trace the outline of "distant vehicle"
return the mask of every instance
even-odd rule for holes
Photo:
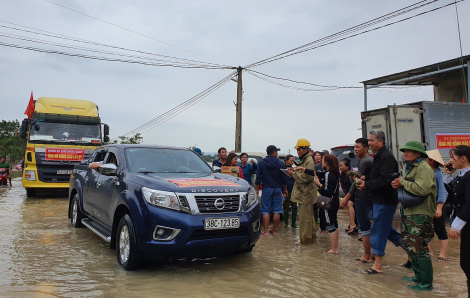
[[[41,97],[35,101],[33,118],[22,120],[21,137],[27,141],[24,163],[24,169],[22,179],[22,184],[26,191],[28,197],[35,197],[37,189],[64,189],[68,188],[70,176],[74,166],[84,159],[88,159],[94,151],[104,142],[108,142],[109,126],[101,123],[97,104],[90,101],[59,98]]]
[[[89,159],[85,159],[74,168],[69,187],[69,217],[73,227],[78,228],[84,225],[110,244],[110,249],[117,249],[117,262],[126,270],[138,269],[144,259],[160,260],[199,257],[210,257],[238,252],[250,252],[260,237],[260,221],[261,209],[255,189],[243,179],[214,172],[211,168],[200,156],[188,149],[176,147],[120,144],[122,145],[107,145],[97,149]],[[88,166],[95,161],[102,165],[94,171]]]
[[[331,148],[329,153],[337,157],[339,162],[343,159],[347,158],[351,161],[351,165],[355,171],[357,171],[359,158],[355,155],[354,150],[354,145],[342,145],[344,146],[339,146]]]

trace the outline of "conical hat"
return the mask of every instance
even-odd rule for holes
[[[428,158],[429,158],[437,162],[441,165],[443,166],[445,162],[444,161],[438,149],[433,150],[427,151],[425,152],[428,154]]]

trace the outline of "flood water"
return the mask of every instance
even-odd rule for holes
[[[459,240],[450,240],[447,262],[438,262],[433,258],[435,289],[431,292],[419,292],[406,288],[410,284],[400,279],[404,275],[412,276],[412,270],[400,267],[406,260],[405,252],[389,243],[384,263],[384,274],[368,276],[362,274],[370,265],[356,264],[351,261],[361,256],[362,243],[357,240],[359,236],[348,236],[344,231],[348,224],[346,210],[339,211],[340,231],[340,255],[329,255],[329,236],[318,235],[316,243],[306,246],[297,246],[298,232],[294,229],[281,227],[277,236],[262,236],[252,253],[235,255],[212,259],[182,260],[165,263],[152,263],[139,271],[126,272],[116,264],[116,250],[110,250],[107,244],[87,228],[73,229],[67,216],[68,202],[65,193],[51,197],[27,198],[19,178],[14,178],[13,188],[0,188],[0,297],[229,297],[435,297],[467,297],[466,279],[459,265]],[[397,217],[396,228],[400,224]],[[439,250],[435,242],[435,251]]]

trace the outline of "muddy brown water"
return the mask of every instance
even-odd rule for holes
[[[88,229],[73,229],[67,216],[68,201],[65,194],[56,194],[52,197],[27,198],[20,179],[15,178],[12,188],[0,188],[0,297],[231,297],[466,297],[466,279],[459,266],[459,241],[450,240],[447,262],[438,262],[433,258],[435,283],[433,292],[419,292],[406,288],[410,284],[400,279],[404,275],[412,276],[411,270],[400,267],[406,260],[405,252],[389,243],[387,247],[383,275],[367,276],[362,274],[370,265],[354,264],[353,260],[361,255],[362,242],[357,241],[358,236],[348,236],[344,231],[348,223],[347,213],[340,209],[340,255],[330,255],[325,252],[329,250],[329,236],[318,235],[315,244],[306,246],[297,246],[298,231],[292,228],[286,229],[282,226],[277,236],[262,236],[251,254],[241,254],[209,259],[181,260],[164,263],[151,263],[139,271],[125,272],[116,263],[116,250],[110,250],[107,244]],[[400,226],[397,217],[394,225]]]

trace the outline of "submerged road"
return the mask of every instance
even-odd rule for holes
[[[400,267],[406,260],[406,253],[389,243],[384,263],[384,274],[368,276],[362,274],[370,265],[356,264],[351,261],[361,256],[362,243],[357,240],[359,235],[349,236],[343,231],[347,226],[348,218],[345,210],[339,211],[340,233],[340,253],[336,255],[327,254],[329,247],[329,235],[318,235],[314,245],[300,246],[295,244],[298,240],[298,230],[281,228],[277,236],[262,236],[252,253],[233,255],[219,258],[175,261],[164,263],[152,263],[137,272],[126,272],[116,264],[116,250],[110,250],[108,245],[88,229],[73,229],[67,216],[68,205],[67,194],[61,193],[52,197],[27,198],[19,178],[14,178],[12,188],[0,188],[0,297],[224,297],[442,297],[467,297],[466,279],[459,265],[459,240],[450,240],[447,262],[438,262],[433,258],[435,289],[431,292],[419,292],[406,288],[410,284],[400,279],[404,275],[412,276],[412,270]],[[436,237],[435,252],[439,249]],[[399,227],[398,216],[394,226]]]

